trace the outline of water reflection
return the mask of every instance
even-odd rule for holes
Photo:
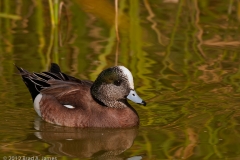
[[[58,126],[42,121],[40,117],[35,117],[34,128],[38,131],[34,132],[35,136],[51,145],[48,149],[50,153],[63,156],[76,157],[94,157],[100,159],[122,159],[121,154],[132,146],[135,138],[137,136],[138,130],[137,128],[121,129],[97,129],[99,128],[91,129],[85,129],[65,127]]]
[[[104,0],[95,1],[91,0],[72,0],[68,1],[58,0],[59,4],[65,2],[61,14],[59,27],[52,28],[49,0],[17,1],[7,1],[0,0],[0,106],[0,115],[2,119],[0,123],[1,151],[12,155],[43,154],[65,155],[71,157],[99,157],[121,159],[123,150],[125,155],[146,155],[147,159],[235,159],[240,159],[240,106],[240,88],[239,19],[239,1],[220,1],[216,2],[205,0],[198,1],[186,0],[163,0],[157,1],[143,0],[119,1],[119,29],[120,43],[118,49],[116,42],[116,36],[114,25],[114,1]],[[139,114],[141,123],[139,131],[121,130],[112,135],[108,132],[104,133],[108,138],[113,136],[118,140],[123,135],[126,144],[119,148],[106,148],[110,139],[101,139],[101,130],[75,131],[42,122],[38,124],[36,135],[45,142],[51,144],[50,148],[34,136],[33,140],[23,139],[32,133],[32,121],[35,115],[29,93],[16,73],[13,63],[26,68],[32,67],[30,71],[46,71],[50,62],[59,62],[63,71],[81,79],[87,79],[94,80],[103,69],[114,65],[117,57],[118,63],[127,67],[132,71],[138,93],[149,102],[147,108],[134,106]],[[132,147],[131,147],[136,133],[139,132]],[[93,152],[84,144],[95,148]],[[79,153],[80,149],[87,153]],[[106,145],[100,147],[100,142]],[[120,54],[116,57],[117,50]],[[94,138],[97,143],[93,143]]]

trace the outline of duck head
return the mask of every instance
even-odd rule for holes
[[[134,89],[134,86],[133,77],[131,73],[126,67],[122,66],[115,66],[102,71],[97,78],[93,84],[91,88],[91,93],[93,97],[108,107],[119,108],[127,107],[126,103],[127,104],[128,104],[126,98],[136,103],[141,104],[145,106],[146,102],[144,101],[139,97]]]

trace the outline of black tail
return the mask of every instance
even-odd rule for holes
[[[59,68],[58,64],[54,63],[51,63],[51,68],[50,66],[49,72],[55,73],[58,74],[61,72],[60,67]]]
[[[27,87],[30,93],[31,93],[32,99],[34,102],[35,97],[39,94],[41,90],[47,87],[50,87],[50,84],[47,83],[48,80],[65,80],[63,81],[69,80],[68,76],[62,73],[61,72],[60,68],[57,64],[53,63],[52,63],[50,68],[49,71],[50,72],[35,73],[31,73],[15,65],[18,70],[19,70],[20,74],[22,77],[23,81]]]

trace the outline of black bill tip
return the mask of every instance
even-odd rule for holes
[[[140,102],[142,103],[137,103],[142,105],[145,106],[146,106],[146,102],[144,101]]]

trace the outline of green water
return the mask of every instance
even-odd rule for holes
[[[158,0],[118,0],[118,12],[119,20],[115,22],[115,10],[114,1],[106,0],[73,0],[69,1],[33,0],[0,0],[0,127],[0,158],[9,160],[35,157],[41,158],[64,159],[130,159],[158,160],[163,159],[204,159],[208,160],[223,159],[236,160],[240,159],[240,16],[240,2],[235,0],[224,1],[194,0]],[[43,122],[37,115],[32,106],[32,101],[29,93],[17,72],[13,63],[30,71],[46,71],[51,61],[59,64],[64,72],[78,78],[94,80],[103,69],[117,64],[126,66],[132,71],[137,92],[147,103],[146,108],[130,102],[139,114],[141,123],[139,128],[125,129],[81,129],[62,127]],[[118,32],[114,26],[118,22]],[[57,11],[51,14],[51,10]]]

